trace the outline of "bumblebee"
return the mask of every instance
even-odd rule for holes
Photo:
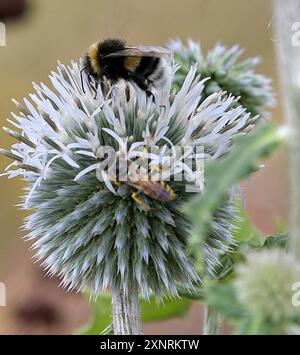
[[[117,39],[108,39],[101,42],[96,42],[89,47],[83,61],[83,67],[81,70],[81,80],[83,92],[85,92],[83,85],[82,72],[86,71],[89,83],[94,90],[96,99],[98,85],[103,82],[104,77],[113,84],[117,83],[120,79],[134,83],[150,97],[155,98],[151,90],[153,88],[163,87],[170,72],[170,66],[173,56],[172,52],[162,47],[142,46],[127,46],[125,41]]]

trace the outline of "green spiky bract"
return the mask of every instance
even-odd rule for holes
[[[175,81],[175,85],[179,88],[182,84],[192,64],[197,63],[198,67],[197,72],[202,77],[210,77],[205,86],[205,93],[204,97],[221,90],[228,92],[236,97],[240,97],[239,103],[255,116],[258,115],[262,116],[266,115],[266,110],[274,105],[274,93],[271,84],[271,80],[263,75],[257,74],[254,70],[256,66],[260,61],[258,57],[240,60],[240,58],[244,51],[237,45],[228,48],[220,44],[217,45],[205,55],[202,50],[199,44],[190,40],[187,47],[179,40],[170,42],[169,46],[174,52],[175,61],[180,67],[176,74]]]

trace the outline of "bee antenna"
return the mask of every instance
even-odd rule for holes
[[[83,67],[80,71],[81,84],[84,95],[86,93],[84,88],[83,81],[83,75],[82,74],[84,70],[87,70],[87,67]]]

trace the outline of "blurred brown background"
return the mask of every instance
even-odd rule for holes
[[[274,79],[275,88],[278,93],[274,46],[276,42],[272,33],[272,12],[270,0],[188,0],[175,2],[171,0],[88,0],[84,1],[76,0],[27,0],[27,9],[21,17],[13,19],[4,19],[7,35],[7,47],[0,47],[0,114],[1,126],[6,125],[5,120],[15,108],[10,99],[13,97],[19,100],[33,91],[31,81],[48,83],[48,73],[55,68],[57,59],[67,64],[73,59],[77,60],[90,43],[107,37],[121,37],[134,44],[145,44],[162,45],[172,38],[180,37],[183,41],[190,37],[201,42],[204,50],[210,49],[218,40],[228,45],[238,43],[247,49],[245,56],[261,55],[263,61],[258,70]],[[57,287],[58,281],[45,279],[41,270],[31,260],[32,255],[28,250],[29,245],[21,239],[23,233],[20,229],[24,212],[18,211],[17,206],[24,182],[18,180],[8,181],[4,176],[0,181],[0,227],[0,281],[5,282],[7,289],[7,308],[0,307],[0,334],[27,334],[34,333],[43,334],[64,333],[68,334],[88,320],[88,306],[81,296],[76,294],[67,294]],[[286,221],[288,203],[287,194],[286,153],[282,150],[266,163],[265,168],[243,184],[246,195],[246,206],[256,226],[266,233],[274,231],[278,222]],[[199,334],[202,314],[201,308],[196,303],[185,320],[178,319],[145,326],[145,334]],[[1,147],[8,147],[12,142],[1,130],[0,135]],[[282,121],[281,111],[279,107],[273,111],[273,119],[278,122]],[[8,163],[8,159],[0,158],[0,172]]]

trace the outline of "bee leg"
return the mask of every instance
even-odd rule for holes
[[[155,96],[154,95],[150,90],[146,90],[146,95],[150,98],[152,98],[153,102],[154,104],[155,102]]]
[[[86,71],[86,67],[83,67],[80,71],[80,76],[81,82],[82,90],[84,94],[86,93],[84,87],[83,79],[83,75],[82,74],[85,69]]]
[[[145,79],[139,75],[135,74],[134,72],[130,72],[128,75],[129,77],[139,88],[145,92],[147,96],[152,98],[154,103],[155,103],[155,99],[154,95],[149,89],[147,83]]]
[[[97,97],[98,91],[97,91],[99,83],[97,82],[96,81],[93,86],[93,83],[90,81],[89,83],[94,93],[94,99],[98,98]]]
[[[144,204],[142,200],[136,196],[141,192],[139,191],[135,192],[133,192],[131,196],[134,201],[139,205],[143,205]]]
[[[93,87],[95,91],[95,94],[94,99],[98,98],[97,97],[98,92],[98,88],[99,84],[96,80],[95,85],[94,87]]]

